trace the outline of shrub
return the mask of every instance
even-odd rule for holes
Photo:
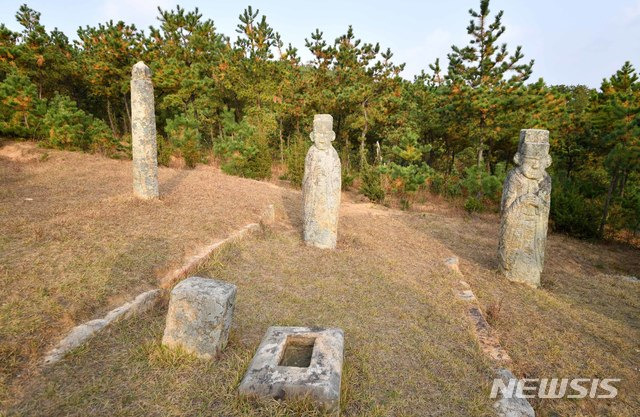
[[[391,162],[391,163],[381,168],[381,172],[388,174],[392,180],[392,187],[395,192],[404,193],[412,193],[418,190],[420,186],[424,185],[426,178],[431,174],[432,170],[426,164],[418,165],[413,164],[404,166]]]
[[[122,150],[122,146],[117,141],[113,135],[111,130],[103,120],[96,118],[92,118],[88,128],[88,133],[91,143],[91,151],[103,154],[107,156],[112,157]]]
[[[356,177],[354,174],[347,170],[347,169],[343,163],[342,167],[341,180],[342,178],[341,184],[341,188],[342,190],[346,190],[353,185],[354,182]]]
[[[44,120],[44,124],[47,131],[46,139],[46,143],[54,148],[69,149],[78,149],[87,150],[92,142],[87,134],[87,129],[90,123],[89,116],[85,114],[82,110],[78,109],[76,103],[67,96],[56,94],[49,104]]]
[[[602,205],[600,200],[587,199],[579,193],[576,184],[569,181],[561,181],[559,180],[554,182],[551,199],[550,216],[553,220],[555,230],[567,233],[577,237],[588,238],[593,238],[598,237],[598,228],[600,220],[601,212],[600,208]]]
[[[200,143],[201,139],[201,135],[198,128],[198,123],[195,117],[190,113],[177,115],[177,116],[167,121],[165,129],[171,146],[175,147],[183,158],[187,167],[194,168],[197,163],[202,161],[201,148]]]
[[[438,195],[442,194],[445,190],[445,186],[446,184],[444,175],[440,173],[435,173],[431,176],[430,181],[430,188],[431,192]]]
[[[285,153],[285,161],[287,168],[286,178],[293,184],[297,186],[301,186],[304,173],[304,167],[306,154],[309,148],[311,143],[309,140],[305,140],[301,134],[297,133],[293,135],[291,144]]]
[[[222,162],[222,170],[228,174],[258,179],[270,177],[272,159],[268,144],[268,131],[266,126],[256,126],[252,123],[258,124],[261,120],[270,118],[259,112],[236,123],[233,111],[226,111],[222,117],[223,132],[214,143],[214,151],[220,158]],[[270,127],[270,123],[265,123]]]
[[[385,192],[382,186],[381,174],[379,167],[372,166],[366,163],[361,173],[361,177],[362,181],[360,187],[360,192],[372,201],[378,203],[384,200]]]
[[[164,166],[169,166],[171,159],[172,154],[173,156],[174,149],[170,142],[162,135],[157,135],[158,157],[158,164]]]
[[[496,165],[495,174],[490,174],[483,166],[473,165],[465,169],[465,173],[464,177],[460,182],[461,187],[466,190],[467,195],[479,198],[485,196],[495,202],[500,202],[502,185],[506,177],[505,163],[500,163]]]
[[[614,230],[627,230],[635,234],[640,230],[640,186],[637,185],[627,186],[623,197],[616,198],[610,208],[607,224],[610,227]]]
[[[111,132],[103,121],[92,116],[77,108],[76,102],[64,95],[56,94],[49,104],[43,122],[45,130],[45,143],[53,148],[76,150],[91,150],[111,154],[117,150],[118,144]]]
[[[466,200],[464,204],[464,207],[467,212],[471,213],[480,212],[484,210],[484,205],[481,199],[477,198],[473,196],[469,196]]]
[[[4,135],[22,137],[26,138],[38,136],[40,126],[46,109],[44,101],[38,98],[36,86],[25,76],[13,70],[0,84],[0,134]]]
[[[461,186],[459,181],[451,181],[446,183],[444,191],[445,195],[450,198],[459,197],[462,195],[462,186]]]

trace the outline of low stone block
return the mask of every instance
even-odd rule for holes
[[[170,347],[181,347],[186,351],[205,359],[215,358],[224,348],[227,342],[231,324],[237,289],[235,285],[203,277],[191,277],[184,280],[174,287],[171,293],[165,328],[162,343]]]
[[[308,397],[329,411],[334,412],[339,411],[344,339],[343,330],[334,328],[285,327],[269,327],[239,387],[240,394],[249,397],[268,397],[280,399]]]
[[[514,388],[509,398],[507,398],[499,391],[499,398],[493,405],[498,417],[535,417],[535,412],[533,408],[526,399],[519,396],[517,392],[516,385],[514,385]],[[510,370],[505,368],[497,369],[497,377],[501,379],[504,384],[508,386],[510,381],[516,379],[516,378]]]

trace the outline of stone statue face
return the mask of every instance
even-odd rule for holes
[[[525,156],[521,157],[521,161],[520,170],[524,176],[530,179],[540,180],[544,177],[545,167],[540,158],[536,157]]]
[[[313,130],[310,134],[311,139],[314,143],[316,147],[322,150],[328,149],[331,145],[331,143],[335,138],[335,133],[332,131],[325,132]]]
[[[527,178],[535,180],[539,180],[544,177],[546,168],[551,164],[551,158],[548,152],[548,144],[530,143],[523,143],[514,157],[514,162],[519,165],[519,171]]]
[[[333,119],[331,115],[327,114],[315,114],[313,122],[313,130],[310,134],[310,138],[318,149],[325,150],[331,147],[331,143],[335,138],[335,133],[332,129],[333,123]]]

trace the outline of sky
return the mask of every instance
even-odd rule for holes
[[[451,45],[465,46],[469,39],[465,29],[471,19],[467,10],[479,8],[479,0],[433,0],[429,1],[379,0],[362,1],[342,0],[307,1],[251,0],[240,1],[144,0],[88,0],[82,1],[0,0],[0,22],[17,32],[21,29],[14,19],[20,4],[25,3],[42,14],[41,21],[49,30],[57,27],[74,40],[78,26],[92,26],[111,20],[132,23],[147,33],[149,25],[158,26],[157,7],[172,9],[177,4],[189,10],[198,7],[204,18],[212,19],[218,31],[235,40],[239,14],[249,5],[260,10],[272,27],[281,34],[285,44],[290,43],[298,49],[304,62],[312,58],[305,46],[305,40],[318,27],[330,44],[337,37],[345,33],[349,25],[353,26],[355,35],[364,42],[379,43],[382,49],[391,48],[394,63],[407,63],[402,76],[410,80],[438,58],[445,69]],[[492,14],[504,10],[503,23],[507,28],[500,40],[507,43],[511,53],[520,44],[526,60],[535,59],[531,82],[541,77],[549,84],[584,84],[590,87],[599,87],[603,78],[610,76],[628,60],[640,70],[640,0],[492,0],[490,4]]]

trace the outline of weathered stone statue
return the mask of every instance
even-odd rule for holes
[[[313,127],[310,137],[314,144],[310,148],[306,156],[303,183],[303,231],[304,239],[307,244],[321,248],[335,249],[337,236],[338,215],[341,193],[341,165],[337,152],[330,143],[335,139],[335,133],[332,129],[333,119],[330,114],[319,114],[314,116]]]
[[[141,61],[133,66],[131,84],[131,102],[133,177],[133,187],[134,193],[137,197],[145,199],[157,198],[159,194],[158,185],[157,150],[154,102],[154,95],[150,69]]]
[[[499,243],[499,269],[511,281],[522,282],[537,288],[540,284],[540,276],[543,266],[550,204],[551,182],[550,176],[546,173],[546,169],[551,163],[549,152],[549,134],[548,130],[530,129],[522,129],[520,135],[518,150],[513,160],[518,166],[508,173],[503,189],[501,207],[501,223]]]

